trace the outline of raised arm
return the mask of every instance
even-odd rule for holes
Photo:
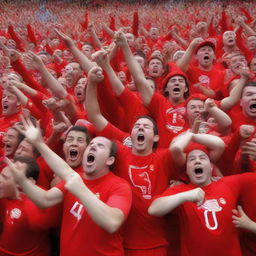
[[[104,50],[101,50],[93,54],[93,58],[96,62],[107,74],[111,85],[114,92],[117,96],[121,95],[125,88],[121,81],[118,78],[115,72],[110,64],[108,53],[108,52]]]
[[[15,127],[27,138],[30,143],[34,145],[44,159],[55,174],[65,180],[68,175],[74,171],[66,162],[48,147],[45,143],[42,137],[41,132],[39,126],[39,122],[35,127],[29,118],[24,118],[23,116],[21,117],[24,128],[23,129],[18,126]]]
[[[6,162],[10,169],[16,182],[21,186],[22,190],[38,207],[43,208],[47,208],[55,205],[63,201],[63,196],[62,192],[58,189],[57,188],[53,188],[47,191],[41,188],[36,185],[30,180],[25,176],[25,167],[26,166],[22,165],[17,166],[16,164],[11,162],[10,160],[6,158]]]
[[[221,109],[226,112],[227,112],[234,106],[238,103],[241,97],[244,86],[246,83],[249,77],[249,68],[245,67],[244,67],[242,71],[239,73],[241,73],[241,77],[240,78],[236,84],[230,92],[230,95],[227,97],[221,100],[220,105]]]
[[[173,195],[160,197],[154,200],[148,209],[148,213],[151,215],[156,216],[163,216],[169,213],[176,208],[185,202],[193,202],[198,204],[196,205],[200,205],[203,203],[205,195],[204,191],[200,188],[195,189],[179,193]]]
[[[98,131],[102,130],[106,127],[108,122],[101,113],[97,97],[97,85],[102,81],[104,77],[102,73],[102,69],[99,67],[94,67],[89,71],[88,76],[88,84],[86,90],[86,105],[87,113],[89,121],[93,124]]]
[[[208,98],[205,102],[204,105],[204,110],[209,113],[210,116],[214,118],[215,122],[217,123],[217,127],[218,131],[219,132],[223,135],[227,135],[229,132],[232,122],[231,118],[223,111],[219,108],[215,104],[213,99]]]
[[[193,141],[207,147],[209,150],[209,158],[210,158],[212,162],[214,162],[218,161],[223,152],[225,147],[225,142],[224,144],[223,140],[216,136],[208,134],[193,134]]]
[[[193,133],[189,131],[187,131],[183,133],[174,138],[169,147],[172,154],[172,157],[176,165],[180,167],[184,166],[186,159],[185,149],[188,145],[192,139]]]
[[[65,34],[57,30],[55,30],[56,32],[65,44],[70,50],[74,56],[81,66],[84,72],[85,70],[86,74],[93,66],[93,63],[77,48],[73,40]]]
[[[61,99],[62,99],[66,98],[67,94],[67,93],[63,86],[62,87],[59,83],[51,74],[47,69],[44,64],[40,57],[30,51],[28,55],[28,60],[33,67],[40,72],[46,83],[48,87],[54,95],[55,96]]]
[[[187,49],[182,57],[182,58],[177,61],[177,66],[181,68],[183,72],[186,72],[188,69],[189,64],[195,49],[202,41],[203,43],[203,39],[199,37],[192,40]]]
[[[121,48],[125,58],[127,65],[132,76],[134,80],[135,84],[137,88],[140,93],[142,101],[145,106],[149,105],[150,102],[153,95],[153,92],[149,85],[147,80],[146,79],[143,71],[141,67],[134,57],[129,46],[125,36],[123,32],[119,31],[115,33],[115,41],[117,45]]]

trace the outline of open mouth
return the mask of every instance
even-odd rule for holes
[[[8,105],[3,105],[3,111],[9,110],[8,109]]]
[[[87,159],[88,164],[89,163],[93,163],[95,160],[95,156],[92,154],[88,154]]]
[[[251,112],[256,112],[256,103],[254,103],[249,106]]]
[[[180,88],[179,87],[175,87],[173,90],[173,92],[180,92]]]
[[[70,157],[73,161],[74,160],[76,159],[78,155],[78,151],[74,149],[70,150],[69,154],[70,152]]]
[[[141,134],[139,134],[137,138],[137,141],[140,142],[144,142],[145,138],[145,136]]]
[[[209,60],[210,59],[208,55],[206,55],[205,57],[204,55],[204,60]]]
[[[232,39],[229,39],[228,42],[231,43],[235,40]]]
[[[200,167],[196,167],[194,170],[194,171],[196,175],[200,175],[203,174],[203,169]]]

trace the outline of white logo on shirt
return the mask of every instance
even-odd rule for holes
[[[209,77],[205,75],[201,75],[201,77],[200,75],[198,79],[200,83],[208,88],[210,83],[210,78]]]
[[[147,199],[151,199],[152,198],[151,193],[151,183],[148,172],[147,171],[148,166],[140,167],[129,165],[129,175],[131,182],[132,183],[134,187],[138,187],[141,191],[143,198]]]
[[[218,227],[218,222],[217,218],[216,213],[217,212],[221,211],[223,208],[221,207],[216,199],[212,199],[210,200],[206,200],[203,205],[200,206],[199,209],[204,209],[204,216],[206,227],[211,230],[216,230]],[[213,225],[211,225],[209,220],[211,217],[213,221]],[[224,200],[223,197],[222,199]]]
[[[11,210],[10,215],[11,219],[19,219],[21,215],[21,210],[17,208],[15,208]]]
[[[72,207],[70,211],[71,214],[76,218],[77,218],[78,222],[81,218],[82,216],[82,212],[83,206],[84,205],[80,204],[77,200]]]

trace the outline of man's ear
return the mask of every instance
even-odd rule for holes
[[[110,166],[115,162],[115,158],[116,157],[112,156],[108,158],[106,163],[109,167]]]
[[[158,142],[160,138],[159,139],[159,135],[154,135],[153,141],[156,142]]]

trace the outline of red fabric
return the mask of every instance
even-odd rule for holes
[[[215,92],[219,90],[218,89],[223,87],[224,85],[224,79],[225,73],[221,71],[215,67],[212,68],[211,71],[205,71],[196,66],[189,66],[187,73],[190,83],[190,95],[197,93],[203,93],[192,85],[199,83],[209,89],[211,89],[215,91]]]
[[[175,106],[168,100],[163,96],[157,93],[155,93],[152,98],[148,108],[151,115],[154,119],[156,121],[159,133],[160,139],[159,143],[159,147],[163,147],[167,148],[174,137],[180,133],[187,129],[186,118],[185,120],[186,108],[186,101]]]
[[[167,245],[165,224],[165,219],[148,215],[147,210],[152,201],[153,196],[162,193],[167,188],[171,177],[174,179],[179,177],[173,166],[173,162],[170,151],[167,149],[157,150],[149,155],[146,156],[134,155],[131,149],[123,145],[119,141],[118,146],[118,151],[116,159],[115,168],[118,175],[125,179],[131,184],[133,195],[133,202],[130,214],[125,225],[125,240],[124,247],[130,249],[149,249]],[[109,124],[100,134],[112,139],[118,139],[118,136],[115,136],[115,131],[111,125]]]
[[[255,125],[255,121],[247,117],[243,114],[241,106],[238,104],[232,108],[228,113],[232,120],[232,130],[234,131],[238,129],[242,124],[253,125]]]
[[[112,235],[105,231],[96,224],[75,196],[64,189],[64,181],[56,186],[59,189],[64,193],[63,207],[64,211],[63,212],[61,234],[61,243],[60,247],[62,256],[68,256],[72,255],[81,256],[88,255],[93,256],[114,255],[119,256],[123,255],[121,229],[114,233]],[[124,214],[125,218],[128,215],[131,203],[131,194],[129,185],[122,179],[110,172],[99,179],[90,180],[83,179],[86,185],[93,193],[98,195],[100,200],[112,207],[120,209]]]
[[[181,235],[181,256],[205,256],[205,253],[210,256],[223,255],[231,255],[238,256],[242,255],[240,249],[238,237],[238,231],[232,222],[232,209],[235,209],[238,202],[240,192],[250,184],[256,185],[256,175],[245,174],[226,177],[217,182],[213,182],[209,185],[200,188],[205,192],[205,201],[202,206],[198,207],[195,203],[189,202],[185,202],[176,209],[180,219]],[[196,186],[192,184],[182,184],[169,189],[156,198],[168,196],[196,188]],[[216,211],[210,210],[212,209],[216,209]],[[209,225],[206,224],[208,220]]]
[[[1,215],[3,219],[2,221],[3,228],[0,237],[0,254],[4,256],[16,255],[20,255],[25,256],[25,255],[36,256],[49,256],[49,243],[47,237],[47,232],[40,229],[36,229],[34,225],[28,222],[29,215],[37,214],[38,208],[34,209],[31,205],[32,203],[25,195],[21,194],[21,199],[13,200],[1,199],[0,203],[0,207]]]
[[[141,100],[137,95],[136,93],[130,91],[129,89],[125,88],[121,95],[118,98],[119,101],[124,110],[125,114],[124,126],[124,130],[127,132],[131,132],[130,131],[138,117],[149,114],[149,112],[144,106]]]

